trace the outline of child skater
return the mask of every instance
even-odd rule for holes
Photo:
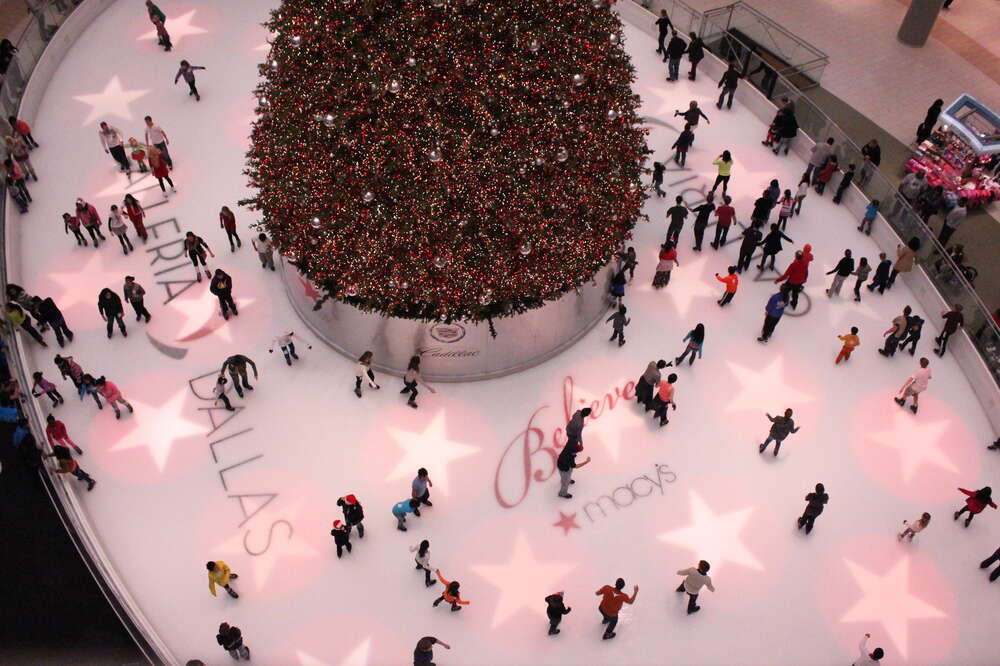
[[[273,338],[272,344],[268,351],[273,354],[275,346],[279,347],[286,361],[287,365],[292,366],[292,359],[299,360],[295,350],[295,344],[292,339],[295,334],[290,328]],[[307,343],[307,348],[312,349],[312,345]]]
[[[207,69],[202,66],[193,66],[186,60],[181,60],[179,69],[176,74],[174,83],[176,83],[182,76],[189,87],[189,96],[194,95],[197,101],[200,101],[200,95],[197,89],[194,71]]]
[[[852,327],[849,334],[841,335],[837,337],[843,342],[843,346],[835,360],[835,366],[842,361],[848,361],[853,350],[860,345],[860,340],[858,336],[859,331],[858,327]]]
[[[45,379],[42,372],[37,371],[32,374],[34,382],[32,388],[32,395],[39,398],[42,394],[46,394],[52,401],[54,407],[58,406],[66,401],[60,394],[55,384]]]
[[[929,360],[923,356],[919,362],[920,367],[916,370],[912,376],[906,380],[900,390],[901,397],[895,397],[894,400],[900,407],[904,407],[908,398],[912,398],[913,402],[910,409],[914,415],[918,410],[918,402],[919,394],[926,390],[931,376],[931,371],[929,367]]]
[[[978,490],[971,491],[961,488],[957,489],[967,496],[965,505],[961,510],[954,512],[954,520],[958,520],[961,514],[968,512],[969,515],[964,522],[964,526],[968,527],[974,516],[980,513],[988,506],[997,509],[997,505],[992,500],[991,489],[988,485]]]
[[[619,347],[625,345],[624,332],[624,327],[630,323],[630,319],[626,315],[627,310],[625,305],[619,305],[618,310],[607,319],[606,322],[612,322],[613,330],[612,336],[608,340],[613,341],[617,338]]]
[[[148,171],[145,161],[146,159],[146,153],[135,137],[130,137],[128,140],[128,144],[131,149],[131,157],[138,165],[140,173],[144,173]]]
[[[716,273],[715,278],[719,281],[725,284],[725,291],[723,295],[717,303],[721,308],[731,302],[737,290],[739,281],[739,277],[736,273],[736,266],[729,266],[727,275],[723,277]]]
[[[82,455],[84,452],[69,436],[64,423],[56,419],[54,415],[50,414],[47,416],[46,435],[51,446],[61,445],[75,450],[78,455]]]
[[[236,411],[225,392],[226,390],[227,379],[223,376],[219,375],[216,383],[213,388],[214,405],[221,401],[226,410],[231,412]]]
[[[130,413],[134,412],[132,405],[124,398],[120,390],[113,382],[107,380],[102,376],[96,380],[97,390],[105,399],[115,412],[115,419],[121,419],[121,413],[118,407],[117,403],[121,403],[127,408]]]
[[[666,192],[661,188],[664,178],[665,166],[659,162],[654,162],[653,167],[652,184],[657,195],[657,197],[666,197]]]
[[[422,380],[420,373],[420,356],[415,355],[410,358],[407,370],[403,377],[404,387],[400,392],[402,394],[410,393],[407,405],[415,409],[419,406],[416,403],[416,398],[418,394],[418,384],[423,386],[432,393],[436,393],[436,389],[431,386]]]
[[[904,520],[903,523],[906,527],[897,535],[897,539],[901,541],[905,538],[908,542],[912,542],[914,536],[925,529],[931,520],[931,515],[925,511],[917,520],[910,522]]]
[[[375,381],[374,373],[371,366],[374,354],[370,351],[365,351],[359,358],[355,367],[355,385],[354,392],[358,398],[362,398],[362,393],[361,389],[363,380],[366,376],[369,387],[377,390],[381,388]]]
[[[332,527],[331,534],[334,538],[338,559],[342,558],[343,551],[345,548],[349,554],[352,550],[352,545],[350,542],[350,531],[345,523],[340,520],[334,520]]]
[[[780,230],[784,231],[787,226],[787,220],[792,214],[792,210],[794,206],[795,202],[790,189],[785,189],[783,196],[778,203],[780,204],[779,212],[778,225]]]
[[[637,255],[634,246],[629,246],[626,251],[617,253],[617,256],[620,262],[620,270],[629,272],[629,276],[628,281],[631,282],[634,278],[635,269],[638,263],[637,260]]]
[[[652,286],[657,290],[669,284],[672,269],[680,263],[677,260],[677,252],[673,243],[668,241],[661,246],[658,257],[658,262],[656,269]]]
[[[462,605],[469,605],[469,601],[461,599],[459,591],[460,583],[457,581],[447,581],[442,575],[439,569],[434,569],[438,578],[445,587],[444,591],[440,597],[434,601],[432,605],[436,608],[443,600],[451,605],[451,612],[460,611]]]
[[[414,560],[416,564],[416,570],[423,570],[425,577],[425,587],[431,587],[438,582],[431,578],[431,569],[429,561],[429,540],[423,540],[416,546],[411,546],[409,549],[411,553],[415,553]]]
[[[564,592],[560,591],[548,596],[543,600],[547,603],[546,613],[549,620],[549,626],[548,635],[558,635],[561,631],[558,627],[564,615],[570,613],[572,609],[564,605]]]
[[[857,231],[864,232],[867,236],[871,234],[871,228],[874,220],[877,216],[880,204],[878,200],[872,200],[867,206],[864,214]]]
[[[128,227],[121,214],[117,205],[112,205],[108,219],[108,225],[109,231],[119,239],[124,255],[135,249],[127,235]]]
[[[809,186],[809,180],[808,176],[804,175],[797,188],[795,199],[792,211],[793,215],[800,215],[803,202],[808,194]]]
[[[702,323],[698,323],[695,328],[689,331],[683,340],[688,343],[683,354],[674,359],[674,366],[679,367],[684,358],[691,354],[689,365],[693,365],[696,356],[700,358],[702,356],[705,334],[705,328]]]

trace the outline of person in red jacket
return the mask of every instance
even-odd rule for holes
[[[39,147],[39,145],[32,136],[30,126],[25,122],[13,116],[8,116],[8,122],[15,134],[19,135],[24,141],[29,151],[36,147]]]
[[[725,284],[725,291],[723,295],[717,303],[721,308],[731,302],[737,290],[739,281],[739,277],[736,273],[736,266],[728,266],[728,274],[724,277],[717,273],[715,274],[715,278],[719,281]]]
[[[964,526],[968,527],[974,516],[982,512],[988,506],[997,509],[997,505],[992,501],[991,494],[991,489],[988,485],[978,490],[974,491],[959,488],[957,489],[968,497],[965,503],[965,507],[958,511],[954,512],[954,520],[958,520],[959,516],[968,511],[969,515],[964,522]]]
[[[631,598],[622,591],[625,585],[624,579],[618,577],[614,587],[607,585],[601,587],[595,594],[602,597],[599,607],[599,611],[602,617],[602,624],[607,625],[601,639],[606,640],[614,638],[616,634],[614,630],[617,624],[620,610],[623,604],[633,604],[637,596],[639,586],[635,586]]]
[[[47,416],[46,435],[51,446],[61,445],[75,450],[78,455],[82,455],[83,451],[68,435],[67,430],[63,422],[56,419],[54,415],[50,414]]]
[[[796,252],[795,259],[787,268],[785,272],[774,281],[776,285],[787,280],[790,297],[790,304],[793,309],[797,308],[798,295],[804,288],[804,284],[808,277],[808,267],[810,259],[805,258],[805,249]],[[807,244],[805,248],[811,248]]]

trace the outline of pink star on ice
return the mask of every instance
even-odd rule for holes
[[[185,14],[175,17],[171,17],[169,21],[166,25],[173,46],[177,47],[184,38],[196,35],[206,34],[208,31],[193,24],[192,21],[196,13],[194,9]],[[154,29],[140,36],[137,41],[144,41],[158,39],[156,29]]]
[[[696,559],[704,559],[710,562],[714,570],[718,570],[724,563],[731,563],[760,571],[765,569],[758,558],[751,552],[740,535],[746,526],[755,507],[747,507],[726,513],[715,513],[699,494],[692,490],[689,495],[691,506],[691,521],[689,525],[669,531],[658,536],[659,540],[676,545],[691,551]]]
[[[783,356],[778,356],[760,371],[750,369],[732,362],[727,363],[740,386],[739,392],[727,404],[726,411],[771,411],[777,409],[774,405],[796,407],[803,403],[814,402],[814,397],[796,389],[785,377]]]
[[[362,641],[343,659],[339,662],[338,666],[367,666],[369,659],[371,644],[371,637],[367,637]],[[296,656],[299,662],[299,666],[329,666],[328,662],[321,660],[306,652],[297,649]]]
[[[104,90],[98,93],[73,96],[74,99],[91,107],[90,111],[86,118],[80,125],[85,126],[89,125],[99,120],[109,120],[113,117],[129,121],[133,119],[130,107],[130,103],[148,94],[151,89],[139,89],[127,90],[123,88],[119,78],[116,74],[109,81]]]
[[[79,304],[92,305],[96,316],[97,296],[101,289],[107,287],[118,293],[122,286],[124,273],[121,267],[106,268],[112,261],[105,262],[106,252],[121,251],[116,248],[103,249],[96,251],[89,247],[84,249],[91,254],[85,265],[74,271],[67,272],[53,271],[48,275],[58,286],[60,291],[52,297],[63,310]],[[117,242],[108,232],[105,224],[101,227],[108,239],[107,243],[114,243],[117,247]]]
[[[897,409],[893,415],[892,427],[869,433],[868,438],[883,446],[893,449],[899,455],[902,475],[904,482],[910,482],[921,466],[927,464],[957,474],[959,470],[957,466],[940,445],[941,436],[948,427],[949,421],[924,422],[915,420],[910,414]]]
[[[387,427],[388,434],[403,448],[403,455],[398,458],[396,465],[386,480],[390,481],[405,478],[412,478],[420,467],[427,468],[434,483],[433,491],[444,495],[449,492],[448,475],[448,468],[451,463],[477,453],[479,448],[448,438],[444,411],[439,411],[422,433],[414,433],[393,427]]]
[[[844,563],[863,595],[840,619],[841,622],[877,622],[881,623],[901,655],[906,660],[909,643],[909,620],[946,618],[944,612],[910,593],[910,558],[905,554],[886,574],[876,574],[848,559],[844,558]]]
[[[576,512],[568,515],[559,510],[560,519],[552,525],[554,526],[562,528],[564,532],[564,536],[567,536],[572,529],[581,529],[576,520]]]
[[[475,565],[471,567],[473,571],[498,589],[500,596],[493,616],[492,627],[496,627],[523,609],[527,609],[532,612],[540,612],[538,601],[538,590],[551,588],[562,578],[578,565],[564,561],[542,562],[536,557],[525,534],[519,531],[516,535],[512,554],[505,564]]]
[[[123,390],[126,399],[130,401],[136,410],[129,420],[134,421],[131,431],[116,442],[110,450],[114,452],[138,448],[147,448],[159,473],[164,470],[172,448],[177,442],[205,432],[204,425],[197,424],[184,418],[183,413],[189,393],[185,387],[160,404],[149,404],[130,398],[128,392]],[[128,411],[120,406],[124,414]]]

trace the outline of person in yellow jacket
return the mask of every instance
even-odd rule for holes
[[[209,589],[213,596],[217,596],[216,585],[222,586],[233,599],[239,598],[239,595],[229,586],[230,580],[238,579],[238,574],[232,572],[229,566],[224,561],[209,561],[206,566],[208,571]]]

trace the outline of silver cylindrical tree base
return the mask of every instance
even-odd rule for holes
[[[491,335],[487,322],[424,322],[363,312],[349,305],[329,298],[319,310],[312,309],[321,292],[289,262],[282,261],[282,273],[289,299],[304,323],[322,340],[349,358],[356,359],[367,349],[373,352],[375,370],[402,376],[412,355],[421,355],[421,375],[429,381],[468,381],[492,378],[524,370],[545,361],[571,346],[607,315],[611,302],[609,295],[610,266],[600,270],[595,277],[596,284],[589,282],[559,299],[526,313],[494,320],[495,338]]]

